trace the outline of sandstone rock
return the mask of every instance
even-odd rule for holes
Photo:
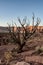
[[[23,61],[22,62],[18,62],[14,65],[30,65],[30,64]]]

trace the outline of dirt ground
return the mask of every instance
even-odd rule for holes
[[[8,61],[6,60],[6,58],[4,57],[4,54],[5,52],[8,52],[8,51],[11,52],[16,46],[14,44],[2,45],[2,46],[0,46],[0,65],[8,65],[9,64],[9,65],[11,65],[12,62],[12,65],[13,65],[14,62],[16,64],[18,62],[24,61],[30,64],[30,65],[43,65],[43,34],[39,33],[38,35],[37,34],[36,35],[35,34],[31,38],[27,40],[26,45],[23,47],[23,52],[22,53],[17,53],[17,51],[15,51],[11,54],[12,57],[10,58],[10,61],[8,60]],[[8,64],[6,64],[7,62]],[[9,58],[8,59],[9,59]]]

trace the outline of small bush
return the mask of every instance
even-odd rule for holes
[[[37,51],[40,50],[40,46],[38,46],[34,49]]]
[[[4,57],[7,64],[9,63],[9,62],[13,57],[12,56],[12,52],[7,51],[7,52],[4,53]]]
[[[41,53],[42,51],[43,53],[43,46],[37,46],[35,49],[36,51]]]
[[[43,52],[43,46],[41,46],[40,50]]]

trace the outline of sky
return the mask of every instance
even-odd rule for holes
[[[35,22],[38,16],[41,20],[40,26],[41,25],[43,25],[43,0],[0,0],[0,26],[8,26],[6,25],[11,24],[13,19],[13,24],[14,22],[18,25],[20,25],[17,18],[18,16],[21,20],[22,22],[22,20],[26,15],[27,17],[28,18],[30,23],[32,24],[32,14],[34,11],[35,18]],[[9,24],[7,24],[7,23],[8,23]]]

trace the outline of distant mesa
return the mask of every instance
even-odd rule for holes
[[[9,32],[8,27],[6,27],[0,26],[0,33],[8,33]],[[43,30],[43,26],[38,26],[38,30]],[[27,28],[31,31],[33,26],[28,26]],[[17,31],[17,29],[18,28],[14,27],[14,31]],[[23,30],[22,27],[21,30]]]

